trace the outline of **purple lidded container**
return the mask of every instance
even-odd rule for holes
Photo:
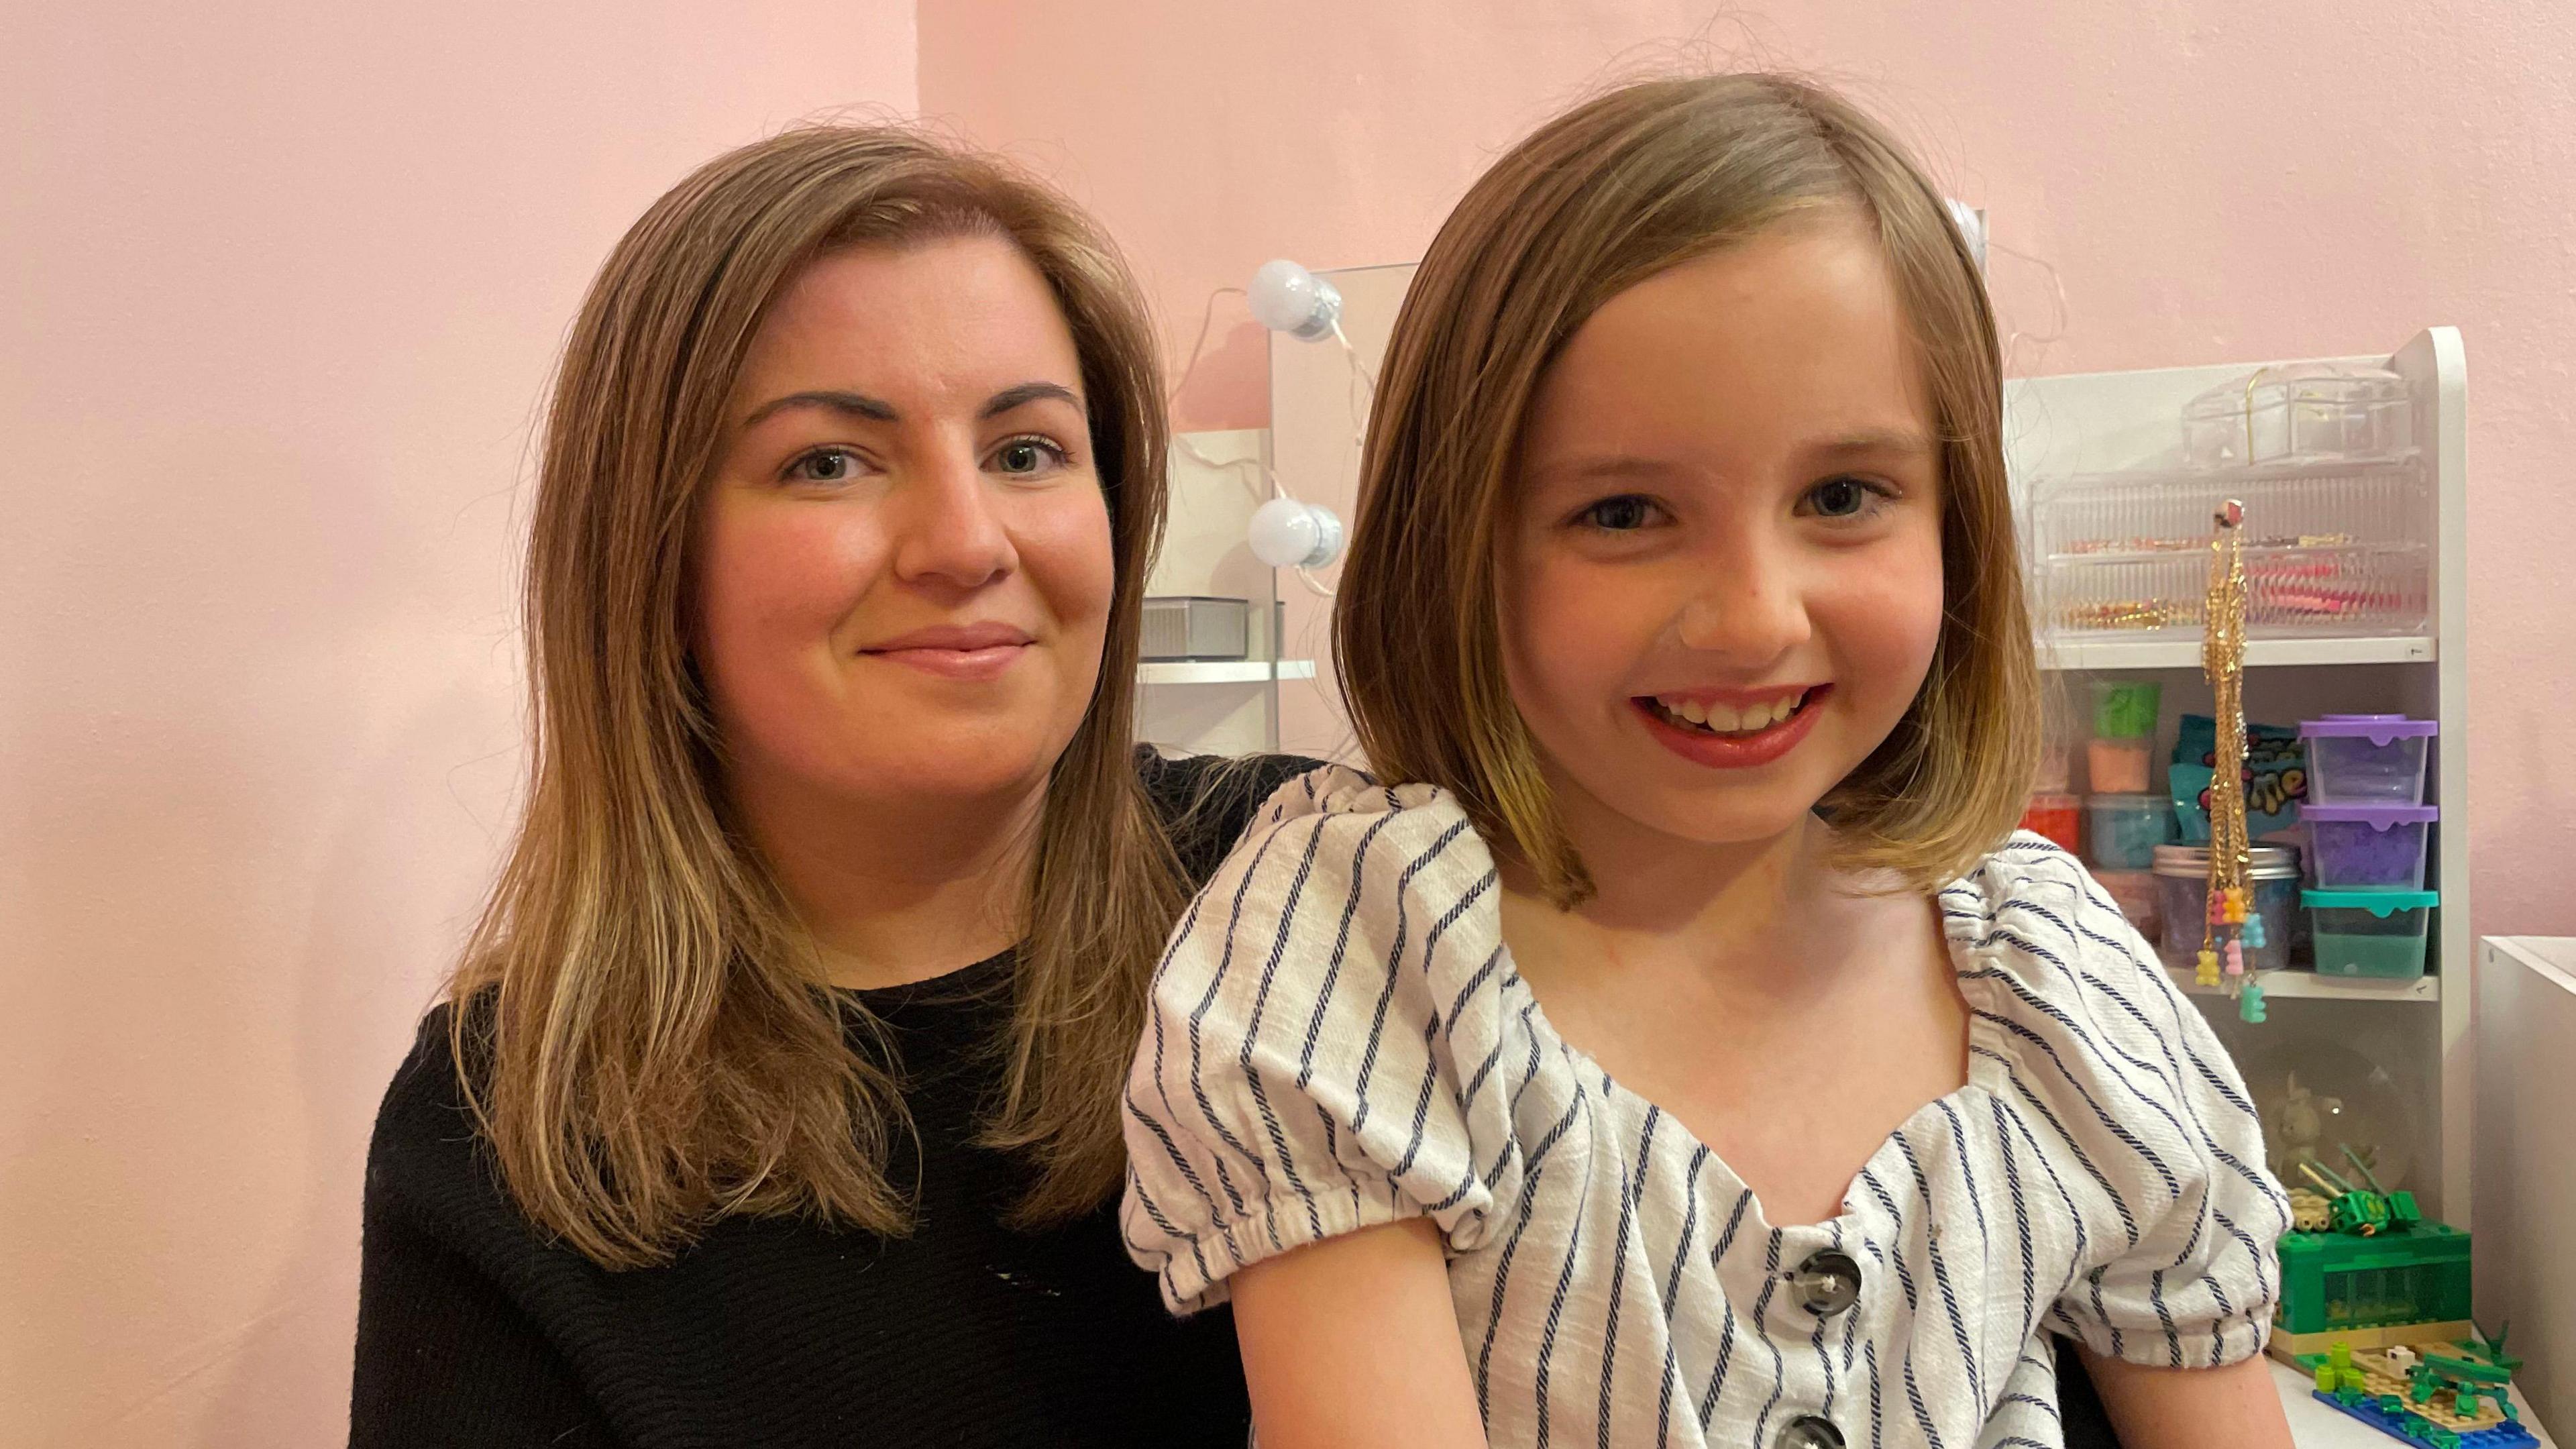
[[[2319,887],[2327,889],[2369,888],[2414,891],[2422,888],[2426,864],[2429,827],[2439,818],[2437,807],[2409,805],[2311,805],[2304,808],[2301,817],[2312,833],[2312,863]]]
[[[2438,721],[2414,719],[2401,715],[2372,714],[2331,716],[2302,722],[2299,732],[2308,745],[2309,805],[2421,805],[2428,741],[2438,733]]]

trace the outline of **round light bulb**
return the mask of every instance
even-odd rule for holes
[[[1248,544],[1255,557],[1271,567],[1322,568],[1340,555],[1344,537],[1344,523],[1332,509],[1289,498],[1276,498],[1259,506],[1250,520]]]
[[[1987,263],[1987,241],[1985,220],[1978,210],[1957,199],[1947,199],[1945,203],[1950,215],[1978,268],[1982,271]]]
[[[1341,309],[1341,296],[1332,285],[1291,260],[1275,259],[1258,268],[1248,289],[1249,307],[1264,327],[1310,341],[1332,335]]]

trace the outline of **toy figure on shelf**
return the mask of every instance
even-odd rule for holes
[[[2210,838],[2204,943],[2198,954],[2196,980],[2202,987],[2221,987],[2238,1001],[2241,1020],[2258,1024],[2266,1018],[2263,992],[2246,962],[2247,953],[2266,945],[2264,922],[2252,903],[2251,860],[2243,785],[2246,744],[2242,694],[2246,623],[2246,581],[2242,544],[2243,504],[2231,498],[2216,513],[2204,624],[2203,668],[2214,692],[2216,736],[2208,807]]]
[[[2324,1140],[2326,1119],[2341,1115],[2343,1104],[2339,1097],[2320,1097],[2299,1081],[2297,1071],[2288,1074],[2285,1096],[2278,1110],[2274,1146],[2292,1163],[2312,1157]]]
[[[2388,1193],[2359,1155],[2346,1144],[2342,1153],[2369,1186],[2364,1191],[2310,1159],[2299,1162],[2299,1170],[2327,1194],[2328,1224],[2330,1231],[2368,1237],[2394,1226],[2402,1231],[2421,1220],[2420,1210],[2410,1192]]]

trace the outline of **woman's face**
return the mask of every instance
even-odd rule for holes
[[[1502,560],[1507,676],[1572,826],[1631,827],[1701,845],[1767,841],[1790,829],[1888,737],[1921,687],[1938,642],[1944,602],[1936,428],[1900,302],[1876,242],[1855,219],[1837,216],[1781,227],[1657,275],[1612,298],[1578,328],[1541,381],[1521,443],[1516,514]]]
[[[969,237],[836,252],[815,262],[780,294],[754,340],[727,411],[727,433],[697,521],[694,644],[738,791],[860,801],[1004,796],[1040,786],[1085,717],[1098,678],[1115,579],[1111,527],[1096,467],[1077,348],[1047,283],[1007,239]]]

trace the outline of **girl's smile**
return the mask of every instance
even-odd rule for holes
[[[1769,764],[1787,754],[1805,738],[1817,717],[1813,708],[1831,689],[1830,684],[1767,690],[1698,690],[1639,697],[1632,700],[1658,742],[1689,761],[1714,768],[1739,769]]]

